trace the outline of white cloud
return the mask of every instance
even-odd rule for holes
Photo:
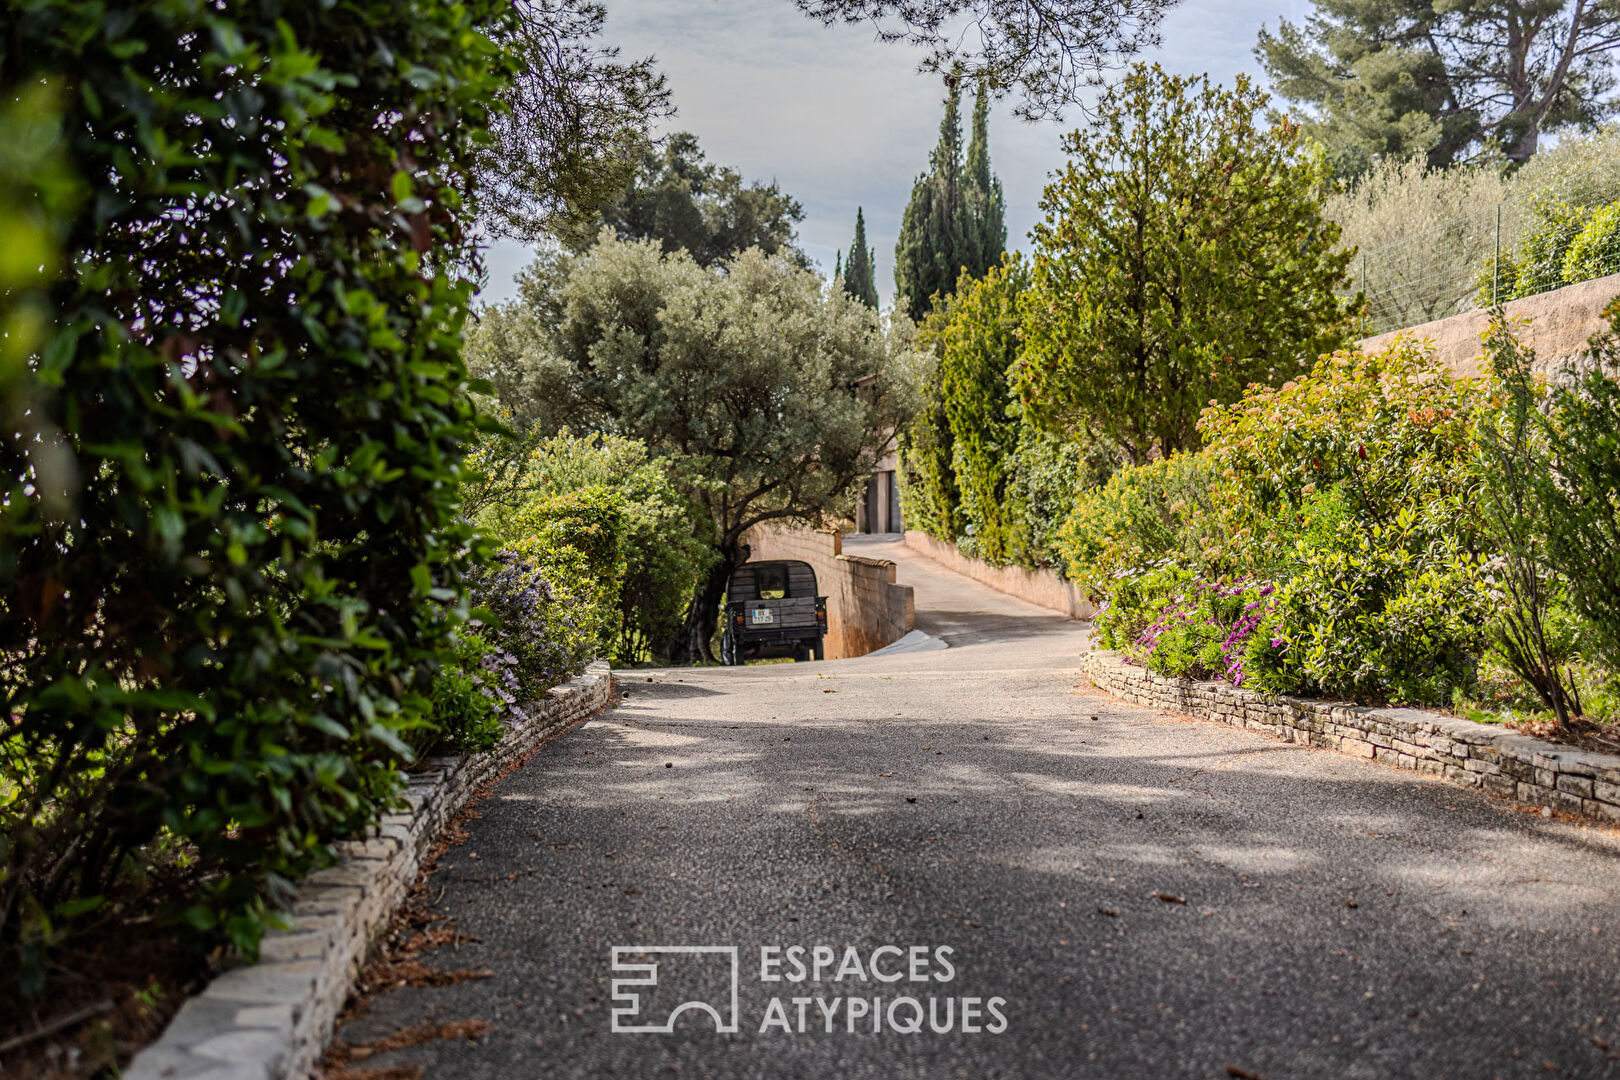
[[[711,160],[737,167],[747,179],[775,179],[806,208],[799,241],[813,259],[830,273],[836,251],[848,250],[857,206],[864,206],[870,245],[876,248],[878,287],[886,303],[892,292],[893,248],[903,207],[936,139],[943,89],[937,77],[916,73],[917,53],[901,45],[879,43],[868,26],[824,26],[805,17],[787,0],[608,0],[607,39],[629,56],[653,54],[670,81],[678,111],[664,129],[694,131]],[[1207,73],[1228,84],[1239,71],[1258,72],[1252,49],[1262,22],[1274,27],[1279,16],[1299,20],[1310,10],[1308,0],[1207,0],[1170,9],[1162,26],[1164,44],[1150,56],[1178,73]],[[1038,217],[1038,199],[1050,173],[1061,165],[1060,136],[1075,124],[1017,122],[1004,102],[991,116],[991,162],[1006,191],[1009,244],[1019,248]],[[490,280],[482,297],[496,302],[516,294],[512,278],[530,258],[522,245],[498,243],[489,252]]]

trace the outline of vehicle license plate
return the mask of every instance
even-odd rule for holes
[[[773,609],[758,608],[760,609],[750,609],[750,623],[754,625],[774,624],[775,620],[775,613]]]

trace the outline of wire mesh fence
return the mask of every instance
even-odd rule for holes
[[[1509,197],[1411,233],[1398,240],[1359,252],[1350,269],[1349,290],[1362,292],[1368,301],[1361,332],[1373,335],[1420,324],[1620,271],[1620,160],[1616,158],[1551,188]]]

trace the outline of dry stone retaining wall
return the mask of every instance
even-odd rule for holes
[[[1255,730],[1286,741],[1327,748],[1467,784],[1493,794],[1592,818],[1620,822],[1620,757],[1581,751],[1483,724],[1417,709],[1364,707],[1346,703],[1267,695],[1222,683],[1163,677],[1123,661],[1114,652],[1098,650],[1082,656],[1082,671],[1096,687],[1129,702]]]
[[[299,885],[291,930],[270,932],[262,941],[260,962],[223,973],[182,1007],[159,1039],[139,1053],[124,1074],[125,1080],[287,1080],[308,1076],[329,1038],[336,1018],[371,945],[380,936],[414,880],[423,857],[443,829],[481,786],[524,758],[550,736],[606,707],[612,678],[606,662],[596,662],[582,676],[551,690],[546,701],[531,704],[496,749],[486,753],[434,759],[410,778],[405,797],[409,809],[385,816],[373,837],[339,844],[340,862],[309,876]]]

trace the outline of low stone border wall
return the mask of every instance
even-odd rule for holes
[[[1041,607],[1064,613],[1073,619],[1091,619],[1098,609],[1074,586],[1050,570],[1031,570],[1016,566],[998,567],[962,554],[956,545],[912,528],[903,534],[906,546],[941,563],[949,569],[997,590]]]
[[[1327,748],[1444,778],[1498,795],[1578,815],[1620,822],[1620,756],[1586,752],[1483,724],[1418,709],[1362,707],[1347,703],[1267,695],[1224,684],[1163,677],[1121,660],[1115,652],[1099,650],[1084,654],[1080,669],[1095,686],[1125,701],[1255,730],[1283,740]]]
[[[300,885],[292,912],[294,928],[265,935],[259,962],[222,973],[181,1008],[160,1038],[137,1054],[124,1074],[125,1080],[286,1080],[308,1076],[330,1037],[334,1022],[369,951],[415,879],[421,860],[446,825],[481,786],[536,749],[546,738],[601,710],[609,701],[611,674],[606,663],[598,661],[581,676],[551,690],[547,701],[532,704],[495,750],[473,755],[432,759],[424,771],[411,775],[405,797],[409,809],[385,816],[373,838],[339,844],[340,862],[310,875]]]

